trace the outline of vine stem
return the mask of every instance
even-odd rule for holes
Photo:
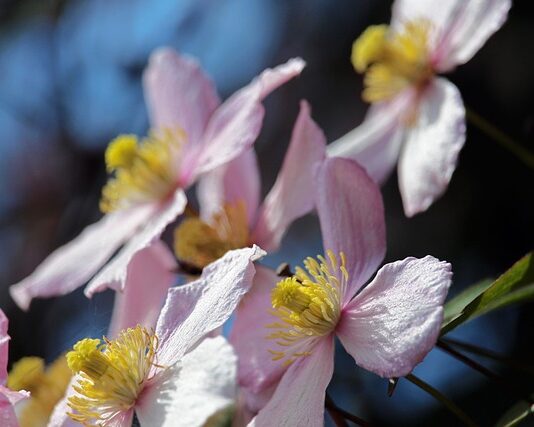
[[[488,349],[484,348],[465,342],[450,338],[442,338],[441,341],[453,346],[457,347],[465,351],[490,359],[500,362],[511,368],[525,373],[530,375],[534,375],[534,366],[524,362],[506,356]]]
[[[515,155],[519,159],[527,166],[532,169],[534,169],[534,154],[533,154],[495,126],[481,116],[470,109],[466,107],[466,117],[468,121],[488,136]]]
[[[409,374],[405,376],[406,379],[426,392],[437,400],[449,409],[449,411],[455,415],[465,425],[471,427],[477,427],[477,424],[461,409],[453,402],[436,389],[413,374]]]
[[[524,400],[533,406],[534,402],[530,397],[524,397],[524,394],[506,380],[506,379],[490,370],[456,350],[442,340],[438,340],[436,346],[458,360],[492,380],[499,384],[509,392],[515,395],[522,400]]]
[[[339,427],[348,427],[346,420],[351,421],[357,425],[364,427],[372,427],[369,423],[359,417],[340,408],[335,404],[331,397],[327,393],[325,397],[325,406],[335,423]]]

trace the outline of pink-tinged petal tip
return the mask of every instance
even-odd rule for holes
[[[352,355],[358,365],[383,377],[398,377],[406,375],[419,363],[434,346],[439,334],[443,317],[443,305],[452,280],[451,264],[426,255],[423,259],[409,258],[388,264],[381,268],[372,282],[357,295],[344,309],[337,331],[339,337],[346,350]]]

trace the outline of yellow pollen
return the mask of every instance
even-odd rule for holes
[[[148,332],[145,328],[138,326],[122,331],[116,340],[109,341],[104,337],[103,341],[95,339],[84,339],[78,342],[67,355],[67,361],[71,370],[79,376],[74,388],[77,394],[68,399],[68,406],[76,412],[68,414],[72,419],[85,425],[111,426],[119,414],[133,407],[148,378],[155,359],[158,343],[156,335]]]
[[[44,360],[37,357],[25,357],[16,362],[8,375],[7,386],[14,390],[25,390],[30,391],[31,397],[22,404],[18,413],[19,426],[24,427],[44,427],[48,425],[50,416],[54,408],[64,394],[72,376],[71,372],[67,365],[64,355],[62,355],[45,370]]]
[[[423,85],[434,73],[430,62],[429,49],[429,36],[431,28],[430,22],[426,20],[414,20],[406,23],[400,32],[394,32],[387,25],[372,26],[363,32],[353,45],[351,60],[356,71],[360,73],[365,73],[363,99],[368,102],[378,102],[388,100],[392,98],[408,87],[417,87]]]
[[[230,250],[246,247],[249,243],[249,233],[246,204],[241,200],[232,204],[225,204],[220,211],[213,215],[209,223],[203,221],[198,217],[187,217],[174,231],[174,249],[176,257],[181,261],[201,269],[210,263],[218,259]]]
[[[270,350],[274,360],[286,359],[284,363],[291,363],[298,357],[308,356],[309,352],[298,348],[306,338],[320,337],[330,334],[335,328],[339,320],[341,309],[341,303],[340,298],[348,280],[348,275],[345,265],[345,257],[342,252],[338,259],[332,251],[327,250],[327,258],[320,256],[316,259],[309,257],[304,261],[304,269],[297,267],[295,275],[279,281],[271,293],[272,312],[281,321],[266,326],[276,330],[266,338],[273,339],[279,346],[291,348],[291,352],[275,350]]]
[[[133,205],[163,199],[169,194],[176,185],[175,171],[185,139],[183,132],[179,131],[173,132],[168,130],[160,133],[152,133],[140,142],[135,135],[122,135],[114,139],[109,145],[105,153],[106,167],[109,173],[114,174],[103,188],[100,206],[101,211],[106,213]]]

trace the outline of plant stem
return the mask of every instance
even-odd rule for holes
[[[338,427],[348,427],[346,420],[351,421],[357,425],[364,427],[368,427],[372,426],[369,423],[355,415],[348,412],[338,407],[327,393],[325,399],[325,405],[330,415]]]
[[[524,400],[532,405],[534,402],[529,396],[525,397],[523,392],[516,389],[516,387],[510,383],[503,377],[495,373],[454,349],[449,345],[441,340],[438,340],[436,346],[478,372],[499,384],[509,392],[515,395],[522,400]]]
[[[526,165],[532,169],[534,169],[534,155],[507,135],[481,116],[470,109],[466,108],[466,119],[488,136],[493,139],[503,147],[510,151]]]
[[[471,427],[476,427],[477,425],[468,415],[453,402],[436,389],[431,386],[419,378],[412,374],[408,374],[405,378],[429,394],[445,406],[465,425]]]
[[[442,338],[441,341],[460,348],[468,352],[500,362],[513,369],[526,373],[530,375],[534,375],[534,366],[524,362],[516,360],[493,351],[468,343],[449,338]]]

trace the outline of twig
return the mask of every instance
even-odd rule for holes
[[[515,395],[522,400],[526,400],[531,406],[534,402],[529,396],[525,397],[522,391],[518,390],[514,385],[509,383],[506,379],[490,370],[456,350],[446,343],[439,339],[436,346],[478,372],[499,384],[509,392]]]
[[[327,393],[325,399],[325,406],[329,413],[332,418],[338,427],[348,427],[346,420],[352,421],[357,425],[364,427],[372,427],[369,423],[359,417],[340,408],[335,404],[331,397]]]
[[[408,374],[405,378],[409,381],[423,390],[429,394],[445,406],[465,425],[471,427],[476,427],[477,425],[468,415],[453,402],[436,389],[431,386],[419,378],[412,374]]]
[[[442,338],[441,341],[460,348],[468,352],[500,362],[509,367],[534,376],[534,366],[524,362],[516,360],[507,356],[495,352],[491,350],[468,343],[449,338]]]
[[[466,114],[467,120],[473,124],[485,134],[493,139],[503,147],[510,151],[526,165],[532,169],[534,169],[534,155],[507,135],[481,116],[470,109],[466,109]]]

